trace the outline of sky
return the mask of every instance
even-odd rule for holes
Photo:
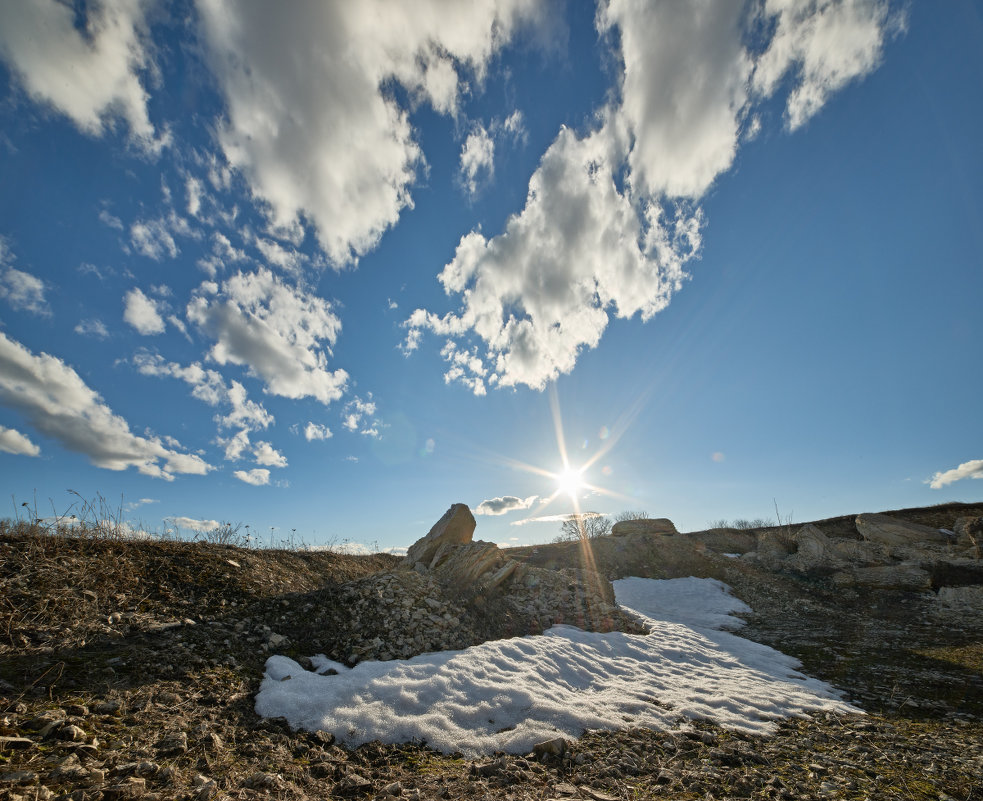
[[[693,719],[710,720],[723,727],[761,736],[773,733],[779,719],[822,710],[841,713],[860,712],[829,685],[799,672],[800,663],[791,656],[719,629],[737,628],[745,622],[731,614],[751,611],[718,580],[690,578],[666,580],[631,578],[613,582],[618,602],[638,616],[651,632],[647,635],[588,632],[566,625],[554,626],[542,635],[491,641],[462,650],[424,654],[408,660],[368,661],[350,668],[319,655],[312,658],[314,670],[308,672],[288,656],[270,656],[256,700],[256,712],[265,717],[285,717],[293,728],[329,731],[350,748],[374,740],[391,743],[417,741],[447,753],[459,751],[470,757],[502,751],[528,754],[536,744],[560,736],[577,739],[585,730],[617,730],[630,727],[685,731]]]
[[[410,545],[456,501],[476,512],[478,538],[509,545],[550,541],[571,512],[643,511],[694,531],[720,519],[772,517],[799,520],[981,498],[983,471],[980,346],[983,341],[983,18],[976,2],[900,3],[883,0],[769,0],[742,3],[516,0],[280,4],[212,1],[36,3],[0,2],[0,475],[11,515],[77,513],[80,499],[104,498],[134,529],[189,537],[230,522],[262,544],[287,542],[375,549]]]

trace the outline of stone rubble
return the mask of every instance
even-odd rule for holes
[[[539,633],[556,624],[571,624],[590,631],[642,631],[641,625],[617,606],[609,579],[595,572],[580,569],[550,570],[530,566],[511,559],[496,544],[471,540],[476,525],[467,505],[454,503],[425,537],[411,546],[406,557],[394,571],[376,574],[348,583],[340,589],[338,612],[322,625],[333,633],[326,645],[333,658],[351,665],[370,660],[404,659],[429,651],[461,649],[491,639]]]

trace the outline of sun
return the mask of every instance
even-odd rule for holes
[[[582,476],[583,469],[576,469],[571,467],[567,467],[555,476],[557,485],[559,491],[566,494],[572,498],[575,498],[579,492],[585,485]]]

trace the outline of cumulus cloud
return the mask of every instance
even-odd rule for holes
[[[150,121],[147,110],[147,95],[138,76],[153,65],[147,46],[144,12],[145,3],[122,0],[103,0],[79,7],[59,2],[16,2],[0,4],[0,56],[9,66],[15,78],[33,100],[51,107],[70,118],[78,128],[90,135],[100,136],[119,118],[125,121],[132,139],[147,151],[158,151],[167,141],[166,135],[158,135]],[[77,25],[77,17],[82,17],[83,25]]]
[[[928,482],[932,489],[939,489],[950,484],[967,478],[978,479],[983,479],[983,460],[973,460],[960,464],[958,467],[945,471],[936,472]]]
[[[498,497],[482,501],[473,511],[475,515],[488,515],[493,516],[502,515],[512,511],[529,509],[539,497],[534,495],[524,499],[514,496],[508,496]]]
[[[858,4],[852,0],[714,6],[712,13],[699,3],[641,3],[630,0],[609,0],[597,11],[597,29],[617,46],[622,72],[618,90],[584,133],[562,128],[531,178],[524,209],[508,219],[502,232],[489,238],[478,229],[462,236],[454,256],[438,276],[447,296],[460,299],[459,309],[442,314],[419,308],[405,321],[404,353],[415,351],[428,331],[446,339],[442,354],[452,363],[444,378],[482,394],[487,386],[510,387],[522,384],[538,389],[573,368],[582,350],[597,346],[611,317],[648,319],[666,306],[688,276],[685,268],[699,253],[704,222],[700,201],[718,176],[730,168],[753,106],[788,87],[790,128],[806,113],[815,114],[834,89],[874,68],[888,27],[886,0]],[[838,41],[825,64],[817,53],[835,29]],[[757,31],[773,31],[765,42]]]
[[[332,437],[334,435],[327,426],[309,421],[305,427],[304,432],[304,436],[307,441],[324,440]]]
[[[340,331],[341,322],[327,301],[300,288],[288,285],[266,268],[250,273],[237,273],[220,286],[207,280],[195,291],[187,309],[187,318],[215,341],[207,356],[219,365],[233,364],[246,366],[251,374],[263,380],[267,392],[292,399],[312,397],[326,405],[340,398],[349,379],[345,370],[329,370],[327,359]]]
[[[248,484],[256,486],[262,486],[270,484],[270,470],[261,468],[256,468],[248,471],[238,470],[233,473],[236,478]]]
[[[0,451],[17,455],[38,456],[41,448],[31,441],[27,436],[16,430],[0,426]]]
[[[376,404],[372,399],[372,394],[368,392],[368,399],[364,401],[361,397],[356,396],[346,403],[343,411],[342,424],[348,431],[360,433],[367,436],[378,437],[383,424],[374,417],[376,410]]]
[[[278,451],[268,442],[261,441],[256,444],[253,452],[257,464],[274,467],[287,467],[287,459],[282,453]]]
[[[771,95],[781,80],[790,72],[795,72],[795,85],[788,97],[786,107],[786,124],[794,131],[817,113],[833,93],[855,78],[865,75],[877,67],[881,59],[885,33],[903,27],[903,17],[890,17],[888,3],[875,0],[829,0],[788,2],[784,0],[767,0],[765,13],[777,20],[775,34],[767,51],[757,63],[754,76],[754,89],[766,96]]]
[[[494,142],[486,129],[479,125],[468,135],[463,145],[460,157],[460,173],[462,182],[469,194],[474,195],[480,184],[491,180],[494,173]]]
[[[199,0],[206,50],[227,104],[227,115],[217,134],[227,161],[245,175],[255,195],[267,205],[272,224],[286,228],[304,218],[312,223],[321,247],[336,266],[348,265],[373,248],[384,231],[394,225],[403,209],[412,205],[411,188],[423,158],[407,114],[387,87],[394,81],[406,89],[414,102],[427,102],[439,113],[453,114],[469,76],[480,84],[490,58],[510,39],[517,26],[540,13],[534,0],[489,0],[477,3],[444,3],[428,0],[405,4],[368,0],[356,3],[252,4]]]
[[[0,331],[0,402],[22,413],[34,428],[46,436],[56,439],[67,449],[84,454],[94,466],[117,471],[133,467],[143,474],[172,481],[176,474],[206,474],[212,467],[196,455],[183,453],[168,447],[156,436],[139,436],[132,433],[126,421],[112,412],[99,395],[86,385],[76,371],[57,358],[45,353],[35,355]]]
[[[218,521],[209,519],[198,519],[181,516],[165,518],[172,522],[176,527],[187,529],[194,531],[207,532],[214,531],[220,528],[222,524]]]
[[[162,308],[158,302],[148,297],[138,288],[134,288],[127,293],[124,298],[124,310],[123,319],[139,333],[143,335],[152,335],[165,333],[165,324],[160,312]]]

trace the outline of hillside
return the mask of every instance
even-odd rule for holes
[[[608,576],[643,575],[664,578],[690,574],[722,579],[754,610],[741,634],[800,658],[805,672],[830,682],[869,713],[787,720],[772,738],[751,737],[699,722],[688,733],[636,730],[590,733],[542,760],[504,753],[476,762],[432,751],[418,743],[339,748],[328,734],[290,731],[281,721],[258,719],[252,704],[268,653],[282,653],[299,660],[318,652],[345,661],[336,629],[346,614],[345,585],[393,568],[394,557],[236,548],[202,543],[131,541],[85,536],[52,536],[20,523],[0,527],[0,799],[158,799],[378,797],[505,798],[821,798],[983,799],[983,619],[971,610],[944,609],[935,586],[921,591],[841,587],[821,570],[797,574],[737,556],[772,536],[791,536],[789,532],[700,531],[657,542],[608,537],[590,542],[593,567]],[[585,551],[577,542],[508,551],[509,556],[551,569],[582,567]],[[983,515],[983,505],[954,505],[890,512],[897,519],[950,530],[959,517]],[[859,539],[852,516],[815,522],[829,537]],[[475,624],[464,611],[460,630],[487,632],[489,623]]]

